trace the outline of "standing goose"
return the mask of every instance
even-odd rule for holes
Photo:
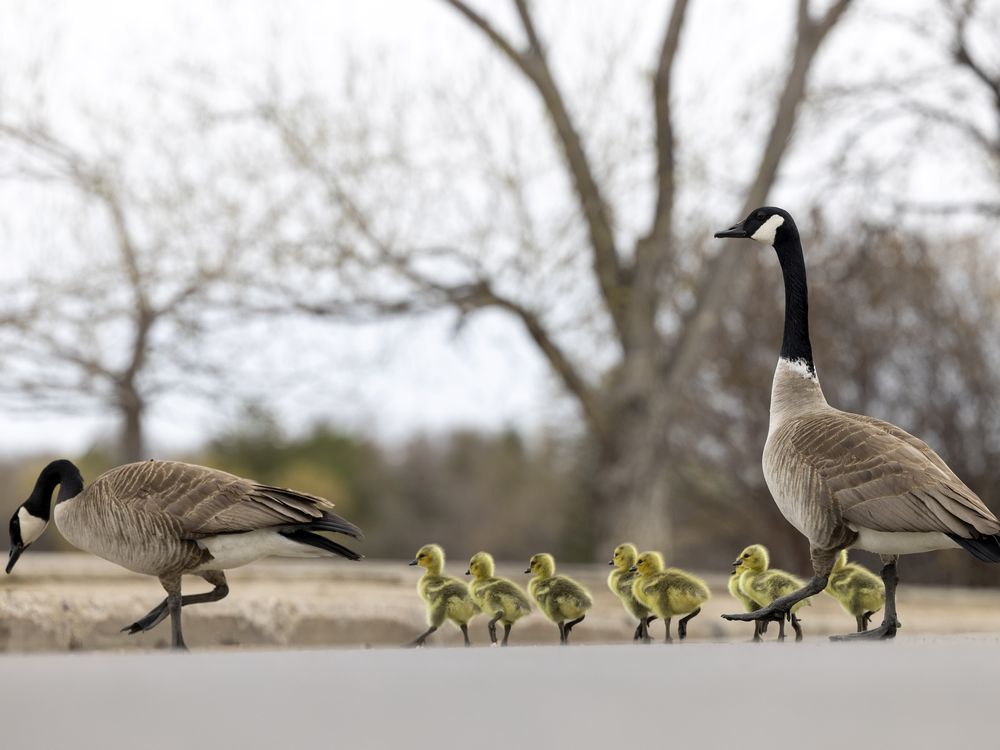
[[[632,543],[624,543],[619,545],[614,549],[612,559],[608,564],[615,567],[609,575],[608,582],[609,588],[621,601],[626,611],[639,621],[634,632],[633,641],[648,641],[648,625],[657,617],[650,612],[649,608],[638,600],[633,593],[633,583],[639,575],[638,571],[632,569],[639,554],[637,549]]]
[[[714,235],[718,238],[749,238],[776,249],[784,280],[785,296],[784,336],[772,387],[768,435],[763,452],[763,472],[768,487],[784,517],[809,539],[814,575],[804,587],[755,612],[724,615],[729,620],[775,619],[786,616],[793,604],[824,589],[840,550],[853,547],[880,554],[886,597],[883,623],[876,629],[837,638],[867,638],[894,637],[897,627],[895,600],[898,555],[961,547],[980,560],[1000,563],[1000,521],[926,443],[888,422],[837,410],[826,402],[816,374],[809,337],[806,273],[799,233],[791,216],[781,208],[765,207],[753,210],[743,222]]]
[[[265,556],[310,557],[338,555],[356,561],[361,555],[315,532],[324,530],[361,538],[359,528],[331,512],[333,504],[322,498],[256,483],[218,470],[173,461],[151,461],[127,464],[105,472],[86,488],[78,468],[68,460],[56,460],[44,467],[29,498],[17,509],[9,524],[11,547],[6,572],[10,574],[21,554],[42,535],[50,520],[50,511],[60,532],[72,545],[138,573],[158,577],[168,597],[142,618],[122,630],[131,633],[150,630],[170,614],[173,648],[185,648],[181,625],[181,606],[217,601],[229,594],[223,570],[239,567]],[[216,587],[206,594],[181,596],[181,575],[196,574]],[[59,489],[54,510],[50,500],[57,485]]]

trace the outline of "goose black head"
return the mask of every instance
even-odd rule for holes
[[[60,487],[57,503],[71,499],[83,491],[83,480],[78,469],[69,461],[63,459],[51,462],[41,472],[29,497],[18,509],[12,517],[9,524],[10,550],[6,573],[10,574],[21,554],[42,535],[50,520],[52,494],[56,486]]]
[[[10,574],[22,553],[35,541],[41,536],[49,522],[49,516],[48,507],[32,508],[33,503],[30,499],[21,505],[11,518],[9,525],[10,547],[9,557],[5,573]],[[45,517],[36,514],[41,512]]]
[[[743,221],[727,229],[715,233],[715,238],[749,238],[766,245],[773,246],[781,244],[781,240],[785,237],[797,236],[797,229],[791,215],[781,208],[765,206],[753,210]]]

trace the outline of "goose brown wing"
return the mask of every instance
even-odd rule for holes
[[[244,532],[264,528],[282,527],[339,532],[360,538],[361,532],[357,527],[332,513],[333,504],[324,499],[291,490],[259,484],[219,470],[179,462],[149,461],[122,466],[106,473],[94,481],[93,490],[109,496],[134,510],[166,515],[177,524],[183,537],[193,539],[219,534]]]
[[[820,476],[844,520],[853,525],[886,532],[939,532],[967,538],[998,533],[1000,522],[971,489],[964,484],[929,446],[894,425],[870,418],[838,411],[805,416],[789,424],[788,440],[796,454]]]

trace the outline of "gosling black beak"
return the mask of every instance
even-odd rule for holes
[[[25,548],[23,545],[18,544],[11,547],[9,554],[9,559],[5,569],[7,574],[11,573],[17,561]]]
[[[629,572],[637,572],[637,566],[634,565],[629,568]]]
[[[466,576],[471,575],[471,569],[467,569],[465,573]]]
[[[615,565],[615,562],[612,560],[608,562],[608,565],[611,566]]]
[[[714,238],[746,238],[749,236],[744,228],[743,223],[740,222],[725,230],[714,233]]]
[[[736,573],[737,569],[736,565],[735,567],[734,565],[733,568],[731,571],[731,575]]]
[[[741,560],[737,560],[732,563],[735,572],[735,569],[741,566],[742,562]]]
[[[415,566],[418,564],[416,559],[415,559],[408,563],[409,566]]]
[[[529,574],[532,572],[530,568],[530,567],[524,571],[525,574]]]

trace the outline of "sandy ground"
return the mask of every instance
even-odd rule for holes
[[[334,747],[386,749],[684,747],[709,748],[936,748],[997,747],[995,686],[1000,678],[1000,640],[990,637],[929,637],[885,643],[835,644],[816,640],[799,644],[695,643],[675,647],[605,646],[403,650],[223,651],[0,656],[0,723],[3,748],[241,748]]]
[[[424,628],[424,609],[414,590],[420,572],[402,562],[346,562],[269,560],[229,572],[231,595],[220,602],[184,608],[185,639],[192,648],[357,647],[397,646],[411,639]],[[0,576],[0,651],[23,652],[109,649],[151,649],[166,646],[170,628],[164,623],[150,633],[130,636],[118,632],[157,604],[165,596],[156,579],[138,576],[89,555],[27,552],[12,576]],[[933,634],[1000,633],[1000,591],[932,588],[905,585],[905,568],[899,594],[901,640]],[[577,643],[628,643],[635,626],[606,587],[607,566],[567,566],[563,571],[588,584],[596,603],[589,617],[572,632]],[[706,576],[713,589],[713,598],[690,624],[689,641],[738,641],[748,639],[751,625],[725,622],[718,616],[735,608],[725,588],[725,576]],[[853,630],[854,623],[829,596],[820,595],[801,613],[807,638]],[[515,626],[511,641],[517,645],[557,643],[556,628],[536,612]],[[447,625],[428,642],[435,647],[461,644],[459,631]],[[487,644],[485,618],[480,617],[471,624],[473,641],[478,645]],[[505,564],[498,572],[524,583],[523,565]],[[185,579],[185,593],[207,590],[208,585],[194,577]],[[653,636],[662,637],[662,625],[654,623]],[[449,566],[454,575],[465,572],[458,564]]]

